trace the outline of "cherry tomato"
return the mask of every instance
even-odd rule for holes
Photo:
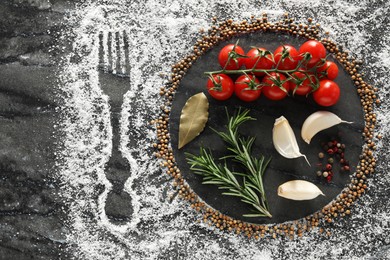
[[[207,82],[207,86],[209,94],[215,99],[220,100],[225,100],[229,99],[232,95],[234,91],[234,85],[233,81],[228,75],[224,74],[217,74],[212,76],[213,80],[210,77]]]
[[[295,90],[294,94],[305,96],[309,94],[313,89],[313,84],[316,84],[317,82],[314,75],[312,74],[307,75],[301,72],[297,71],[291,74],[293,78],[290,82],[290,86],[293,92]]]
[[[260,86],[259,88],[260,83],[256,77],[252,75],[241,75],[235,82],[235,93],[237,97],[241,100],[248,102],[254,101],[260,97],[261,91]]]
[[[245,54],[243,50],[240,46],[232,44],[229,44],[224,47],[223,47],[219,53],[218,60],[221,67],[226,69],[227,70],[234,70],[238,69],[243,65],[244,61],[245,58],[239,56],[244,56]],[[230,55],[231,57],[228,64],[227,64],[229,57]]]
[[[322,43],[318,41],[314,40],[309,40],[302,44],[299,50],[300,55],[304,55],[307,52],[311,54],[311,58],[307,63],[307,67],[312,67],[316,65],[320,60],[325,58],[326,56],[326,49]]]
[[[322,106],[331,106],[335,104],[336,104],[339,99],[340,95],[340,89],[338,85],[333,81],[332,80],[324,79],[319,82],[319,87],[313,94],[314,101],[318,104]]]
[[[326,61],[324,65],[318,68],[317,69],[317,73],[320,78],[324,78],[325,77],[331,80],[334,80],[338,75],[339,70],[337,64],[331,61]]]
[[[244,62],[245,66],[247,69],[251,69],[255,67],[255,69],[271,69],[274,65],[273,58],[272,60],[272,55],[269,53],[265,53],[267,49],[261,48],[251,48],[246,55],[247,57]],[[266,74],[263,72],[257,72],[253,74],[260,76],[261,76]]]
[[[296,68],[298,64],[302,57],[300,56],[298,51],[293,46],[289,45],[282,45],[277,48],[274,53],[275,64],[280,64],[276,66],[278,67],[276,68],[283,70],[291,70]]]
[[[268,99],[273,100],[280,100],[285,98],[290,88],[290,85],[288,81],[287,81],[283,83],[286,79],[284,75],[280,73],[273,72],[269,75],[265,76],[262,81],[262,92]],[[285,91],[281,89],[278,85],[282,86],[285,90]]]

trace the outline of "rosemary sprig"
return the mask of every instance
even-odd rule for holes
[[[187,162],[191,165],[190,169],[196,173],[203,176],[203,184],[212,184],[216,185],[221,189],[225,189],[229,191],[222,193],[225,195],[239,197],[243,202],[251,205],[254,209],[254,214],[244,214],[245,217],[272,217],[269,211],[262,181],[262,176],[270,160],[265,160],[263,155],[258,160],[250,155],[254,138],[243,139],[239,137],[238,128],[241,124],[249,120],[255,120],[246,114],[250,112],[247,110],[243,112],[239,111],[236,116],[229,118],[229,122],[227,128],[227,132],[218,132],[214,130],[223,140],[229,144],[228,150],[234,154],[223,158],[224,159],[232,158],[241,164],[247,169],[249,173],[245,173],[233,172],[229,170],[226,164],[222,164],[216,163],[211,153],[201,147],[199,156],[187,154]],[[242,176],[242,181],[239,182],[236,176]]]
[[[254,136],[246,139],[239,136],[238,131],[239,126],[245,122],[255,119],[249,116],[248,117],[249,109],[242,112],[239,110],[236,116],[231,117],[228,123],[226,132],[221,132],[214,130],[225,142],[229,145],[228,150],[234,154],[223,158],[232,158],[246,168],[249,173],[247,175],[249,186],[259,192],[261,201],[263,207],[268,210],[268,204],[266,200],[266,195],[264,189],[262,178],[264,174],[265,170],[269,163],[271,159],[265,160],[264,155],[257,158],[251,155],[252,146],[255,140]]]
[[[244,177],[242,186],[239,182],[236,177],[238,173],[234,173],[228,169],[226,165],[217,164],[210,152],[207,152],[204,148],[200,148],[200,155],[198,156],[190,154],[187,154],[188,163],[191,165],[190,169],[196,173],[203,176],[203,184],[212,184],[217,185],[219,189],[225,189],[229,191],[221,193],[224,195],[239,197],[245,203],[252,205],[256,212],[252,214],[245,214],[244,217],[273,217],[264,206],[256,193],[250,184]]]

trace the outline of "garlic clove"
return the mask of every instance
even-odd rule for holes
[[[283,157],[288,158],[297,158],[303,156],[309,165],[310,164],[305,155],[301,154],[293,131],[287,119],[283,115],[275,120],[273,131],[273,143],[275,148]]]
[[[325,196],[323,193],[317,186],[310,182],[303,180],[292,180],[294,181],[290,181],[286,182],[279,186],[277,192],[278,192],[278,196],[293,200],[310,200],[315,198],[321,195]]]
[[[353,123],[341,120],[336,114],[328,111],[317,111],[310,115],[304,122],[301,131],[301,136],[306,143],[310,144],[311,139],[319,132],[323,130],[331,127],[338,124],[343,123]]]

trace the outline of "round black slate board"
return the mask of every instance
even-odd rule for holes
[[[175,95],[171,111],[169,123],[172,147],[177,165],[181,170],[184,178],[198,196],[215,209],[231,217],[258,224],[271,223],[276,223],[303,218],[321,209],[335,198],[350,181],[350,174],[345,172],[339,172],[339,164],[335,163],[335,174],[331,182],[327,183],[316,175],[318,159],[318,153],[322,151],[321,144],[330,140],[335,137],[346,145],[346,159],[350,162],[351,172],[355,171],[362,149],[363,141],[361,132],[364,127],[363,112],[358,94],[350,77],[339,64],[339,75],[336,81],[341,89],[341,96],[339,101],[336,105],[329,108],[321,107],[315,104],[312,98],[298,97],[288,97],[281,101],[271,101],[262,96],[259,100],[251,103],[242,102],[235,97],[223,102],[217,101],[210,97],[205,89],[207,78],[204,74],[205,71],[212,71],[220,69],[217,58],[220,49],[226,44],[236,42],[238,38],[234,38],[215,47],[197,60],[183,78]],[[220,139],[209,127],[224,131],[227,122],[226,109],[231,116],[239,107],[248,108],[251,116],[258,120],[246,123],[240,128],[240,132],[244,135],[256,136],[256,140],[253,149],[254,155],[262,154],[272,160],[264,176],[264,184],[272,218],[245,218],[241,215],[252,212],[250,206],[242,202],[238,198],[221,195],[222,191],[215,186],[202,184],[202,177],[191,172],[186,161],[185,153],[199,154],[199,146],[208,147],[216,159],[226,154],[226,147]],[[194,140],[178,151],[178,133],[181,110],[188,98],[200,92],[204,92],[210,102],[209,119],[205,130]],[[295,159],[287,159],[278,154],[272,143],[272,130],[275,119],[283,115],[287,118],[296,136],[301,152],[306,155],[312,166],[308,166],[303,157]],[[344,120],[354,122],[353,124],[341,124],[318,133],[312,140],[310,145],[306,144],[300,136],[300,129],[305,119],[312,113],[319,110],[330,110]],[[306,40],[279,33],[255,33],[239,37],[239,45],[247,51],[253,46],[263,47],[273,52],[281,44],[291,44],[297,48]],[[304,179],[314,183],[321,189],[326,196],[320,196],[313,200],[305,201],[295,201],[282,198],[277,195],[277,187],[288,180]]]

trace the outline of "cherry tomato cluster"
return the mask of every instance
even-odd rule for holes
[[[222,70],[211,72],[206,72],[209,76],[207,83],[207,87],[209,92],[212,97],[218,100],[228,100],[234,93],[238,98],[244,101],[249,102],[257,100],[262,93],[267,98],[271,100],[283,100],[288,94],[307,96],[312,93],[314,101],[321,106],[332,106],[338,102],[340,95],[340,88],[333,80],[338,76],[338,66],[333,62],[326,59],[326,50],[323,44],[315,40],[309,40],[302,44],[298,50],[294,47],[290,45],[280,45],[273,53],[263,48],[259,47],[251,48],[247,53],[237,44],[230,44],[223,47],[219,53],[218,60]],[[238,78],[234,80],[228,75],[236,75],[239,74]]]

